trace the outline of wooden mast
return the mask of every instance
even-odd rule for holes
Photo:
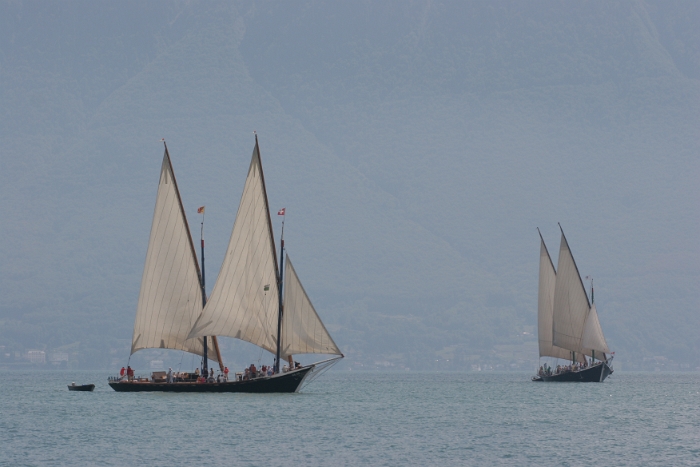
[[[203,302],[203,309],[206,304],[207,297],[205,287],[205,267],[204,246],[203,231],[204,207],[201,208],[202,218],[200,235],[201,241],[201,271],[200,280]],[[224,373],[224,367],[218,343],[218,340],[216,336],[211,336],[213,345],[220,368],[221,372]],[[208,369],[208,351],[207,338],[205,335],[203,338],[203,366],[202,364],[203,372]]]
[[[595,299],[593,296],[593,277],[591,277],[591,304],[595,303]],[[594,362],[595,364],[595,349],[591,349],[591,366]]]
[[[279,373],[281,350],[281,328],[283,312],[283,279],[284,241],[283,237],[284,227],[284,216],[283,218],[281,236],[280,263],[278,277],[279,277],[278,284],[279,303],[278,307],[279,311],[278,313],[277,338],[277,347],[276,352],[275,367],[274,369],[275,373]]]
[[[203,310],[206,305],[207,297],[205,287],[205,272],[204,251],[203,228],[204,210],[201,208],[202,218],[200,235],[201,241],[201,263],[200,284],[203,302],[202,306]],[[203,336],[202,376],[208,379],[208,349],[207,336]]]
[[[254,132],[255,138],[255,150],[257,154],[260,165],[260,174],[264,196],[263,197],[268,219],[268,225],[269,237],[271,240],[271,247],[273,251],[273,258],[275,262],[275,270],[279,293],[278,327],[276,358],[274,368],[275,372],[279,373],[280,341],[281,323],[283,311],[282,282],[282,277],[281,272],[282,268],[278,266],[276,254],[276,246],[275,246],[268,198],[266,188],[258,140],[257,132]],[[279,256],[282,258],[282,251]],[[282,241],[282,250],[284,247]]]

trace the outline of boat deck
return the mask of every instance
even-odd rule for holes
[[[175,382],[171,383],[163,382],[156,382],[140,379],[130,381],[116,380],[109,381],[108,385],[118,392],[208,392],[212,393],[233,392],[262,393],[288,393],[297,392],[313,366],[307,366],[284,373],[250,379],[222,382]]]
[[[531,381],[538,382],[603,382],[613,371],[607,362],[600,362],[586,368],[575,371],[564,371],[559,373],[547,375],[538,375],[533,377]]]

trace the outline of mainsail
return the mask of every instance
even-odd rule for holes
[[[275,354],[277,343],[277,326],[279,302],[277,263],[271,223],[257,139],[227,251],[215,285],[205,307],[192,327],[188,337],[192,338],[209,335],[226,336],[245,340]]]
[[[236,219],[224,262],[209,300],[189,333],[190,338],[212,335],[232,337],[247,341],[273,353],[277,353],[280,277],[278,273],[278,267],[259,148],[257,138]],[[287,257],[286,272],[280,333],[280,359],[296,354],[317,353],[343,355],[321,321]]]
[[[581,355],[593,356],[593,351],[597,351],[597,358],[603,357],[602,353],[609,353],[596,312],[595,305],[591,306],[579,273],[565,236],[562,230],[561,242],[554,298],[553,323],[553,345],[576,352],[580,358]]]
[[[553,337],[553,308],[556,280],[557,278],[555,269],[543,239],[540,234],[541,240],[539,275],[538,306],[538,329],[539,351],[540,357],[546,356],[565,359],[569,359],[572,356],[570,351],[553,345],[552,341]]]
[[[554,298],[553,323],[553,344],[559,347],[579,353],[583,350],[581,343],[585,322],[590,310],[590,305],[579,273],[565,236],[562,232]]]
[[[286,359],[288,355],[314,353],[340,355],[342,354],[323,324],[314,308],[297,275],[287,255],[286,259],[284,293],[284,312],[282,320],[281,341],[281,358]]]
[[[157,196],[149,242],[139,297],[132,341],[131,353],[147,348],[161,348],[182,350],[199,355],[203,354],[202,339],[190,339],[188,334],[195,320],[201,312],[203,304],[199,278],[200,274],[195,252],[168,151],[166,146],[163,159]],[[216,361],[214,350],[210,347],[209,358]]]

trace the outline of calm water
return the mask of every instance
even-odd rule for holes
[[[296,395],[197,394],[138,394],[114,393],[106,384],[106,374],[95,372],[67,372],[37,373],[4,372],[0,384],[0,465],[121,465],[170,466],[196,462],[201,465],[302,466],[351,465],[631,465],[700,465],[700,374],[615,374],[603,384],[532,384],[525,374],[466,373],[462,374],[330,372]],[[98,384],[94,393],[70,393],[65,386],[71,382]]]

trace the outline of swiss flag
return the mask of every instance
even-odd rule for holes
[[[284,216],[285,214],[285,212],[286,208],[283,208],[279,210],[277,214],[280,215]]]

